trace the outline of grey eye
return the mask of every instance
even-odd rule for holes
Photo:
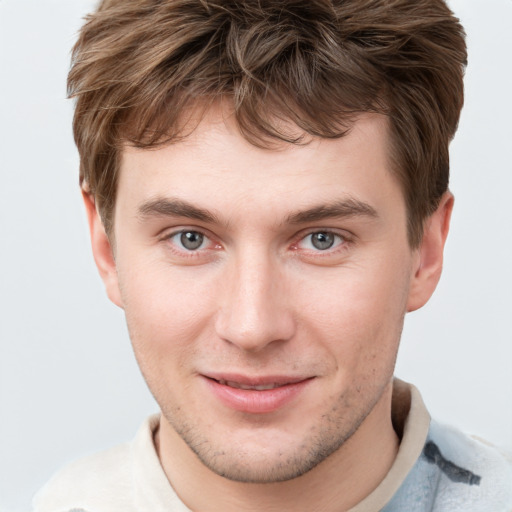
[[[312,246],[319,250],[326,250],[331,248],[334,244],[336,239],[336,235],[332,233],[326,232],[319,232],[310,234]]]
[[[205,236],[200,233],[195,231],[186,231],[179,234],[179,239],[181,244],[185,249],[193,251],[199,249],[203,245]]]

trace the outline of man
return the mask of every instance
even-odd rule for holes
[[[74,129],[81,160],[81,180],[95,260],[110,299],[125,311],[133,347],[143,374],[162,412],[146,421],[133,442],[79,462],[60,472],[35,500],[35,511],[321,510],[326,511],[508,511],[512,509],[512,468],[503,455],[481,443],[431,421],[416,389],[392,378],[405,313],[424,306],[438,283],[454,198],[448,190],[448,145],[455,131],[463,101],[462,78],[466,57],[463,31],[443,1],[267,1],[105,0],[85,24],[75,47],[69,81],[70,94],[77,98]]]

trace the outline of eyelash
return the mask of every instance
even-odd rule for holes
[[[315,258],[331,257],[340,254],[348,249],[353,242],[353,237],[345,231],[342,232],[331,229],[319,229],[317,228],[306,233],[302,233],[297,237],[297,241],[291,245],[292,250],[298,251],[302,248],[298,246],[312,236],[316,234],[331,235],[337,238],[338,242],[334,242],[334,247],[330,247],[323,250],[319,249],[304,249],[308,254]]]
[[[161,241],[167,242],[170,249],[181,257],[191,258],[204,257],[205,251],[218,250],[223,249],[221,244],[213,241],[213,237],[209,235],[202,229],[183,228],[164,235],[161,239]],[[296,241],[289,246],[292,251],[301,251],[299,245],[313,235],[318,234],[331,235],[338,239],[338,243],[334,242],[335,246],[333,248],[329,247],[324,250],[318,249],[302,249],[310,256],[316,258],[320,258],[332,256],[346,251],[353,242],[353,237],[346,232],[341,232],[331,229],[317,229],[308,232],[299,234],[298,236],[294,237]],[[209,247],[201,248],[201,246],[194,250],[178,246],[178,242],[173,242],[174,238],[188,233],[194,233],[204,237],[202,244],[209,242],[207,245],[213,244],[213,247]]]
[[[183,247],[179,247],[177,242],[173,242],[173,238],[186,234],[193,233],[204,237],[201,245],[205,244],[208,245],[212,244],[215,246],[208,250],[216,250],[221,249],[221,244],[213,242],[212,237],[200,229],[184,228],[168,233],[161,237],[161,241],[166,242],[171,250],[176,253],[181,257],[196,258],[199,256],[204,256],[205,252],[209,248],[202,248],[201,246],[194,250]]]

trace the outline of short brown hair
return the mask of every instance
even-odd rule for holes
[[[434,211],[448,186],[449,168],[448,145],[456,130],[463,101],[463,77],[466,60],[465,31],[442,0],[103,0],[94,14],[88,16],[74,48],[68,83],[69,96],[76,98],[74,134],[80,157],[80,178],[94,196],[107,232],[111,232],[121,149],[126,142],[145,148],[182,139],[183,118],[188,108],[228,99],[242,134],[255,145],[269,146],[277,139],[291,143],[305,143],[305,139],[284,131],[282,120],[291,121],[310,137],[338,138],[344,135],[359,112],[379,112],[389,117],[391,162],[401,184],[408,211],[408,236],[411,247],[420,244],[424,220]]]

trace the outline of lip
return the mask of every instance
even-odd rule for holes
[[[221,403],[231,409],[241,412],[255,414],[271,413],[284,407],[296,398],[309,384],[314,377],[268,376],[250,377],[241,375],[229,374],[202,375],[210,390]],[[244,389],[232,386],[243,386]],[[245,389],[257,387],[261,389]]]

